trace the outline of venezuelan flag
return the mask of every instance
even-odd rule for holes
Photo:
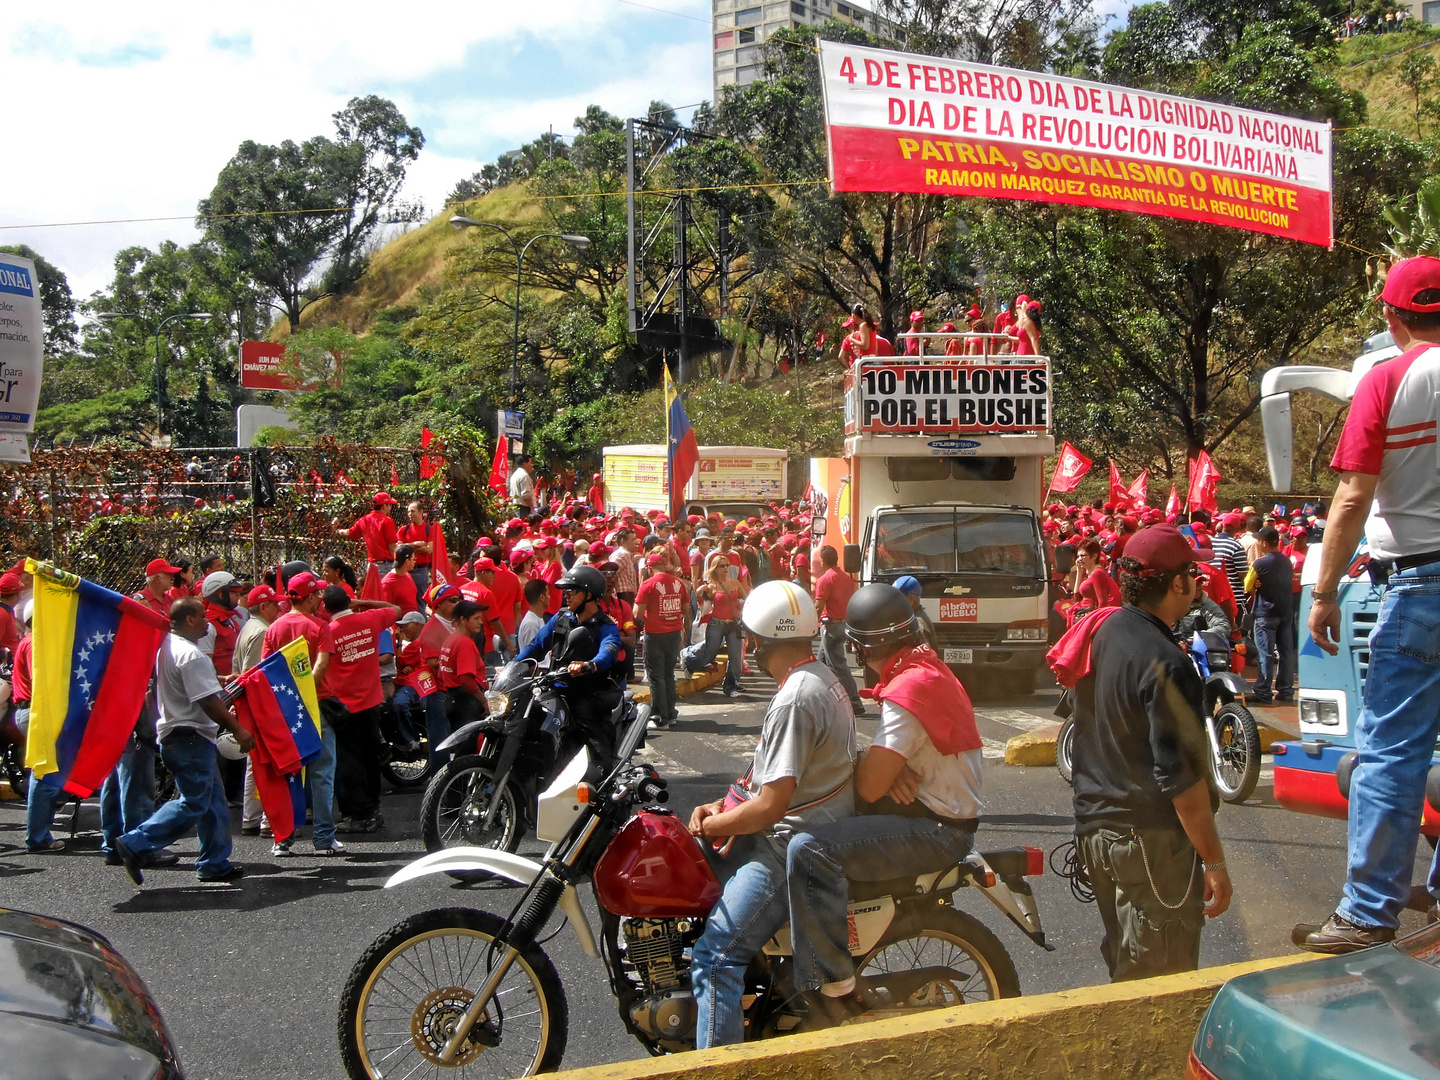
[[[672,520],[678,520],[683,511],[685,489],[699,461],[699,452],[697,439],[681,401],[678,390],[671,380],[668,366],[664,366],[664,386],[667,405],[666,423],[667,427],[667,459],[670,490],[670,515]]]
[[[34,560],[27,560],[26,568],[34,577],[32,706],[25,762],[35,779],[84,798],[96,791],[114,768],[136,724],[160,644],[170,629],[167,619],[134,600]]]
[[[239,696],[234,699],[239,723],[255,737],[256,746],[250,753],[259,799],[278,842],[288,840],[305,817],[305,794],[300,768],[320,755],[322,748],[318,727],[318,709],[306,641],[302,638],[289,644],[240,676],[236,685]]]
[[[308,762],[321,752],[320,731],[320,713],[308,651],[308,645],[304,638],[297,638],[256,665],[270,686],[302,762]]]

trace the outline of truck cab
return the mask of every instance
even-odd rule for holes
[[[816,522],[817,541],[845,548],[845,567],[865,584],[913,575],[921,582],[923,606],[935,627],[944,662],[969,686],[994,685],[997,676],[1022,693],[1033,689],[1047,650],[1050,566],[1039,525],[1047,456],[1056,450],[1051,428],[1051,364],[1046,356],[995,354],[993,335],[926,334],[918,356],[867,357],[857,360],[846,379],[844,459],[812,463],[812,486],[824,490],[828,520]],[[983,340],[980,355],[943,355],[946,342]]]

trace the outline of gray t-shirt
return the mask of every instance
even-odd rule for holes
[[[769,830],[768,838],[782,858],[791,836],[807,827],[854,816],[854,765],[857,754],[856,722],[848,697],[835,675],[818,661],[795,669],[774,698],[763,720],[760,742],[756,747],[749,784],[752,795],[758,794],[763,784],[794,776],[798,782],[786,816]]]
[[[163,742],[168,733],[180,727],[194,728],[213,744],[218,736],[219,728],[196,702],[222,691],[212,660],[188,639],[172,632],[163,640],[157,656],[155,676],[159,711],[157,728],[158,738]]]

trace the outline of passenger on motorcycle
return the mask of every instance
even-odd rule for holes
[[[560,689],[572,719],[577,723],[598,763],[609,763],[614,757],[616,734],[612,718],[623,697],[623,684],[619,680],[620,633],[616,624],[600,607],[599,602],[606,594],[605,576],[592,566],[576,565],[555,582],[562,594],[562,609],[548,620],[528,645],[517,654],[517,660],[539,660],[551,652],[554,672],[566,671],[568,680]],[[509,732],[494,775],[505,776],[518,753],[523,731]]]
[[[907,878],[951,868],[969,854],[981,810],[983,748],[969,698],[956,677],[927,644],[907,598],[891,585],[875,583],[858,590],[849,603],[846,633],[878,680],[872,694],[882,703],[880,725],[873,742],[858,761],[855,777],[858,818],[809,828],[791,838],[786,858],[796,983],[810,1004],[810,1027],[827,1026],[863,1010],[847,942],[848,882]]]
[[[697,1005],[696,1048],[743,1042],[745,1027],[742,999],[747,965],[790,916],[784,857],[792,836],[827,823],[852,818],[854,810],[855,719],[846,692],[833,672],[815,659],[812,650],[820,622],[812,600],[794,583],[773,581],[758,586],[748,598],[740,619],[755,647],[755,661],[780,686],[764,718],[751,769],[743,781],[732,788],[732,797],[696,807],[689,822],[692,835],[721,843],[718,852],[703,844],[725,891],[692,951],[692,985]]]

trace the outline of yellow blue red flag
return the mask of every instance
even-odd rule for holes
[[[680,398],[679,391],[671,380],[668,365],[663,367],[665,392],[667,407],[666,419],[667,431],[667,457],[671,519],[678,520],[684,509],[685,489],[699,461],[698,442]]]

